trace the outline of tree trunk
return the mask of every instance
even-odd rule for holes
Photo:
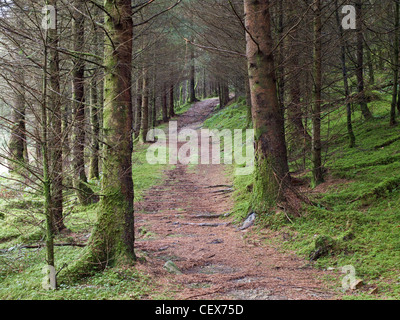
[[[131,73],[133,28],[131,0],[105,0],[104,5],[105,13],[105,31],[111,38],[105,37],[105,55],[104,111],[103,115],[104,127],[104,143],[105,141],[103,168],[102,192],[97,224],[93,231],[82,265],[77,265],[78,271],[85,274],[93,270],[94,266],[103,267],[119,264],[132,264],[135,259],[134,246],[134,212],[133,203],[134,195],[132,175],[132,153],[133,149],[132,132],[133,115],[132,108],[132,95],[131,91],[132,77]]]
[[[248,77],[245,77],[245,82],[246,100],[247,113],[246,116],[246,128],[250,128],[250,127],[252,123],[252,110],[251,93],[249,79]]]
[[[285,102],[284,104],[285,90],[285,69],[284,62],[285,58],[284,45],[284,41],[282,41],[279,47],[278,56],[278,76],[279,100],[281,107],[282,112],[284,112]],[[279,0],[278,5],[278,40],[282,40],[281,39],[284,33],[284,13],[283,4],[284,0]]]
[[[255,179],[253,192],[252,209],[261,213],[266,212],[278,202],[286,200],[286,193],[291,182],[288,165],[286,145],[284,133],[284,123],[278,99],[273,53],[273,42],[271,34],[270,8],[270,1],[245,0],[246,27],[248,31],[246,35],[247,47],[248,70],[251,92],[253,125],[255,132],[255,151],[256,155],[255,172]]]
[[[144,67],[143,70],[143,83],[142,110],[141,127],[140,131],[139,138],[142,143],[146,142],[147,135],[149,128],[149,90],[148,86],[149,86],[148,72],[146,67]]]
[[[175,117],[174,104],[174,85],[171,83],[169,91],[169,117],[171,118]]]
[[[314,187],[323,182],[323,178],[321,149],[321,122],[322,76],[322,35],[321,0],[316,0],[314,6],[314,11],[315,15],[314,20],[314,82],[315,80],[314,89],[314,93],[312,117],[313,128],[312,137],[312,161],[313,165],[311,186]]]
[[[134,128],[135,135],[135,139],[140,136],[139,135],[141,127],[142,111],[142,93],[143,87],[142,76],[143,75],[139,74],[136,83],[136,106],[135,125],[135,130]]]
[[[357,67],[356,71],[357,81],[357,85],[359,96],[360,102],[360,106],[363,117],[367,120],[369,120],[373,118],[372,114],[369,109],[365,98],[364,87],[364,46],[363,41],[364,43],[363,31],[362,24],[363,26],[362,7],[362,0],[357,0],[355,4],[356,8],[357,24]]]
[[[303,123],[303,113],[301,99],[301,87],[299,84],[299,80],[302,74],[300,69],[299,58],[300,49],[296,42],[298,41],[298,33],[296,27],[288,39],[290,39],[288,44],[291,55],[289,62],[290,66],[290,82],[288,79],[288,92],[290,96],[290,102],[287,107],[287,110],[289,133],[291,144],[296,148],[300,147],[305,141],[310,143],[311,137],[308,133]],[[293,1],[289,1],[289,11],[292,19],[291,23],[295,23],[293,18],[295,15],[296,9],[293,4]],[[283,100],[284,93],[281,92],[281,103]]]
[[[25,116],[25,106],[24,83],[24,76],[21,70],[16,70],[16,82],[13,89],[14,91],[15,100],[14,105],[12,109],[12,118],[13,126],[11,129],[11,133],[9,143],[9,148],[10,156],[9,165],[10,171],[17,171],[25,165],[23,164],[28,163],[26,148],[26,139]]]
[[[99,120],[98,113],[99,115],[98,94],[98,84],[97,73],[95,73],[92,79],[91,92],[90,116],[92,133],[91,138],[91,154],[89,168],[89,179],[99,179],[99,154],[100,150],[99,145],[100,131]]]
[[[350,93],[348,82],[348,75],[346,61],[346,43],[344,37],[343,29],[341,25],[340,17],[339,12],[339,7],[337,1],[335,2],[336,6],[336,16],[337,26],[339,30],[340,41],[341,49],[341,59],[343,79],[345,95],[347,102],[346,106],[347,118],[347,128],[349,139],[349,147],[351,148],[355,147],[355,143],[356,139],[353,131],[351,105],[349,101]]]
[[[75,2],[76,11],[74,11],[73,21],[74,41],[74,50],[78,56],[74,59],[73,82],[73,110],[74,116],[73,157],[74,178],[73,182],[80,204],[86,205],[92,202],[93,191],[87,186],[87,177],[85,171],[85,160],[84,156],[85,138],[85,77],[85,64],[80,53],[84,51],[84,17],[82,13],[84,9],[83,3],[79,0]]]
[[[52,49],[50,49],[51,54],[50,55],[48,47],[52,48],[52,45],[57,37],[57,30],[45,30],[45,42],[44,51],[43,72],[42,94],[41,109],[41,128],[40,133],[43,174],[42,185],[43,183],[44,207],[44,211],[46,222],[46,257],[47,265],[51,268],[55,268],[54,243],[54,234],[56,230],[56,227],[54,214],[57,213],[53,203],[54,199],[51,195],[51,187],[50,164],[49,164],[51,157],[48,146],[53,141],[50,141],[48,132],[50,128],[48,121],[49,105],[50,100],[48,94],[48,72],[51,70],[55,71],[54,68],[54,62],[49,64],[48,62],[49,58],[57,58]],[[57,1],[51,0],[48,4],[55,6]],[[58,221],[58,223],[62,222],[62,219]],[[56,283],[54,289],[55,289],[57,285]]]
[[[203,82],[202,93],[203,99],[206,99],[207,97],[207,88],[206,69],[204,66],[203,71]]]
[[[168,121],[168,113],[167,96],[167,88],[165,83],[164,83],[162,91],[162,113],[163,121],[164,123]]]
[[[393,72],[393,86],[392,99],[390,117],[390,126],[394,126],[397,124],[396,117],[396,108],[398,95],[399,61],[399,47],[400,41],[399,36],[400,16],[400,5],[399,1],[395,1],[395,29],[394,27],[395,37],[394,44],[392,68]]]
[[[195,55],[194,46],[192,45],[190,49],[190,56],[191,54],[190,61],[190,73],[189,78],[190,76],[189,85],[189,102],[192,103],[196,102],[199,100],[196,98],[195,83]]]
[[[55,231],[60,231],[65,229],[63,218],[63,160],[62,147],[63,143],[61,117],[62,119],[62,113],[60,83],[60,74],[58,46],[59,41],[57,28],[48,30],[49,59],[50,88],[47,105],[49,112],[49,125],[51,129],[48,134],[49,144],[48,142],[49,150],[49,178],[51,181],[51,207]],[[52,6],[56,7],[56,0],[52,0],[47,3]]]

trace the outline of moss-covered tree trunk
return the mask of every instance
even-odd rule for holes
[[[273,41],[271,35],[270,1],[245,0],[246,24],[247,32],[246,36],[247,46],[248,71],[250,84],[252,107],[252,116],[255,133],[255,150],[256,158],[255,179],[253,191],[252,209],[260,213],[266,212],[278,202],[286,201],[286,192],[291,182],[288,165],[286,145],[284,133],[284,122],[278,99],[273,53]]]
[[[99,208],[97,224],[92,233],[86,254],[77,269],[85,274],[91,270],[87,268],[96,268],[119,264],[131,264],[135,260],[134,245],[134,209],[133,205],[134,195],[132,175],[132,154],[133,148],[132,129],[133,119],[131,86],[132,82],[131,68],[132,60],[132,44],[133,30],[131,0],[105,0],[104,5],[105,13],[105,30],[108,36],[105,37],[105,55],[104,59],[105,69],[103,123],[104,137],[102,195]]]
[[[91,133],[91,151],[89,167],[89,179],[99,179],[99,154],[100,150],[99,143],[100,134],[99,117],[98,93],[98,84],[97,73],[95,73],[92,79],[91,91],[90,94],[91,98],[90,109],[90,119],[92,132]]]
[[[90,87],[90,114],[91,136],[91,151],[89,165],[88,175],[89,179],[100,179],[100,144],[99,142],[101,138],[100,125],[100,115],[102,110],[101,101],[99,97],[99,93],[101,87],[100,86],[101,82],[100,81],[101,77],[100,70],[96,69],[93,73],[91,86]],[[93,27],[94,37],[93,41],[95,45],[95,52],[98,56],[102,53],[101,48],[102,48],[97,27]]]

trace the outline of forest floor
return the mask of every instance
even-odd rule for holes
[[[144,194],[136,209],[137,251],[141,262],[136,266],[139,270],[149,275],[157,285],[155,291],[145,298],[151,299],[162,296],[172,299],[214,299],[281,300],[291,299],[311,300],[334,299],[339,298],[337,290],[329,289],[325,278],[333,276],[330,272],[316,269],[306,260],[290,253],[284,253],[267,239],[275,234],[269,231],[252,228],[241,231],[231,217],[223,217],[233,209],[234,199],[230,191],[233,184],[232,177],[226,165],[178,165],[165,173],[166,177],[162,183],[153,187]],[[178,118],[178,128],[199,130],[205,121],[213,112],[218,103],[218,99],[209,99],[194,104],[192,108]],[[168,260],[174,262],[181,272],[177,274],[168,273],[163,267]]]

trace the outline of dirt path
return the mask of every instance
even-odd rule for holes
[[[250,230],[238,231],[229,218],[222,219],[208,216],[228,213],[232,209],[233,201],[231,193],[217,192],[227,189],[232,182],[223,165],[207,165],[189,166],[178,164],[175,169],[167,172],[167,177],[164,183],[149,190],[142,201],[137,204],[137,248],[140,256],[145,257],[146,261],[139,264],[138,268],[152,276],[160,285],[160,291],[147,298],[156,297],[162,292],[169,297],[176,299],[240,299],[244,300],[307,299],[333,299],[334,294],[323,288],[321,278],[325,273],[308,266],[307,262],[293,255],[283,255],[274,247],[263,244],[262,234],[249,234]],[[212,112],[218,101],[214,99],[197,103],[184,115],[179,118],[178,127],[183,128],[199,129],[204,121]],[[173,261],[183,273],[179,275],[170,274],[162,268],[167,260]]]

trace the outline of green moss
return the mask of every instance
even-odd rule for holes
[[[303,209],[302,217],[289,220],[283,212],[263,216],[258,219],[258,223],[276,231],[278,235],[276,239],[269,240],[284,251],[294,252],[308,260],[313,253],[324,244],[326,251],[313,262],[315,267],[324,268],[332,267],[338,269],[346,265],[354,266],[358,277],[363,279],[364,284],[378,286],[380,294],[376,296],[361,294],[344,297],[348,299],[381,298],[397,300],[400,296],[400,288],[398,284],[400,273],[398,266],[400,262],[400,152],[399,127],[389,127],[388,111],[390,108],[391,98],[390,94],[379,93],[379,99],[374,98],[369,106],[375,115],[373,121],[365,122],[359,110],[353,113],[353,125],[357,143],[355,148],[348,148],[345,109],[325,110],[322,125],[322,136],[329,141],[329,148],[324,147],[328,180],[331,186],[325,193],[307,194],[318,206],[307,207]],[[258,189],[253,176],[234,177],[235,200],[234,215],[238,221],[245,218],[255,198],[254,190]],[[245,117],[245,106],[233,106],[215,113],[206,123],[212,128],[239,128],[243,125]],[[334,289],[341,290],[340,276],[329,280]],[[297,159],[290,163],[290,167],[293,171],[297,170],[302,159]],[[309,181],[311,177],[310,171],[305,171],[299,178]],[[310,160],[306,159],[306,170],[310,170],[312,165]],[[287,234],[289,240],[283,241],[279,234]],[[341,178],[334,184],[330,180]],[[233,174],[233,170],[229,170],[228,174]]]

